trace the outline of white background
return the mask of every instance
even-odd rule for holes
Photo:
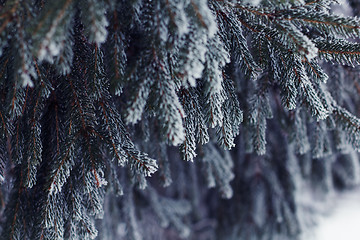
[[[360,240],[360,189],[353,189],[348,192],[342,193],[335,195],[334,203],[333,208],[327,216],[323,216],[319,218],[318,226],[314,230],[314,240]]]

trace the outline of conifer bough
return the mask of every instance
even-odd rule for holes
[[[357,17],[334,15],[332,8],[337,2],[330,0],[264,0],[260,1],[230,0],[1,0],[0,7],[0,238],[4,240],[119,239],[298,239],[311,225],[314,208],[309,202],[314,190],[323,198],[334,189],[350,187],[360,182],[360,168],[357,152],[360,148],[360,123],[356,106],[359,102],[360,22]],[[349,0],[352,12],[358,15],[360,7],[356,0]]]

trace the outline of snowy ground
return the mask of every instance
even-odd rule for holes
[[[344,193],[339,194],[335,196],[335,200],[334,207],[327,216],[322,216],[319,220],[318,225],[315,229],[314,240],[338,240],[342,239],[347,240],[360,240],[360,188],[358,189],[354,189]]]

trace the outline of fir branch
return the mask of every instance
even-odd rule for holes
[[[109,121],[109,117],[107,115],[105,108],[104,102],[100,102],[100,105],[103,112],[105,118],[106,128],[109,134],[109,138],[112,149],[114,151],[115,155],[117,158],[120,165],[122,165],[124,164],[124,160],[121,158],[117,148],[115,144],[117,143],[114,140],[113,135],[111,130],[111,126],[112,126]]]
[[[156,171],[158,167],[155,160],[148,157],[147,154],[141,152],[136,149],[125,130],[123,124],[120,120],[121,118],[115,109],[111,107],[108,103],[100,102],[101,107],[105,117],[106,128],[108,132],[105,136],[109,137],[103,139],[110,145],[112,150],[115,154],[116,158],[118,158],[119,164],[124,165],[127,161],[130,165],[130,168],[134,168],[138,171],[146,176],[150,176]],[[118,131],[115,136],[112,125],[116,127]],[[125,158],[126,162],[122,159]],[[118,136],[120,134],[123,136]]]
[[[360,33],[359,21],[357,18],[347,17],[343,17],[332,15],[322,12],[315,12],[312,8],[309,12],[306,8],[304,9],[298,9],[294,11],[288,11],[281,13],[285,16],[284,20],[291,21],[300,21],[311,26],[316,26],[317,29],[325,34],[334,33],[340,34],[344,37],[348,38],[353,37],[358,37]],[[303,13],[306,12],[306,14]]]
[[[297,104],[297,99],[298,91],[296,85],[295,86],[295,81],[292,69],[287,69],[289,70],[283,70],[287,73],[285,78],[279,78],[281,82],[280,87],[281,85],[281,97],[282,103],[285,108],[289,110],[295,109]],[[283,57],[281,55],[280,58],[282,65],[281,67],[286,69],[287,68],[286,63]]]
[[[355,149],[359,149],[360,145],[359,137],[360,131],[360,119],[359,119],[355,116],[345,109],[339,106],[334,106],[333,114],[337,125],[341,127],[347,134],[347,138],[350,143],[352,144]]]
[[[347,41],[346,40],[336,39],[327,40],[323,39],[319,39],[315,41],[315,42],[319,50],[319,57],[327,61],[338,63],[343,65],[347,65],[354,66],[360,64],[360,44]]]
[[[85,32],[88,37],[90,42],[95,42],[99,46],[105,42],[108,33],[106,28],[109,24],[106,15],[105,17],[107,4],[103,1],[89,0],[84,0],[80,2],[86,7],[82,8],[81,15],[82,20],[84,24]]]
[[[218,139],[218,143],[225,148],[223,149],[229,150],[235,146],[234,141],[235,138],[239,133],[240,124],[243,120],[243,113],[240,108],[240,105],[237,98],[233,84],[232,80],[227,77],[225,73],[223,73],[224,79],[223,83],[223,87],[225,91],[226,99],[222,107],[222,110],[224,114],[223,124],[217,129]]]
[[[310,76],[319,83],[321,82],[326,83],[328,79],[328,76],[321,67],[318,61],[315,60],[317,59],[314,59],[310,61],[306,58],[304,58],[303,61],[305,64],[306,69]]]
[[[22,85],[22,87],[27,87],[25,86],[33,87],[34,85],[32,78],[34,79],[38,78],[32,61],[33,57],[31,51],[31,44],[27,44],[27,36],[24,24],[25,20],[27,20],[24,15],[19,15],[16,17],[17,25],[17,29],[18,33],[16,36],[15,48],[17,48],[16,63],[16,68],[18,69],[16,82],[17,86]]]
[[[236,40],[225,39],[225,43],[228,43],[227,48],[231,49],[237,53],[235,56],[237,61],[241,63],[245,63],[243,68],[247,74],[248,72],[252,79],[255,79],[257,75],[260,71],[260,67],[256,64],[248,47],[247,42],[243,34],[238,22],[235,22],[235,17],[229,14],[229,15],[224,12],[220,9],[217,9],[218,17],[220,24],[220,29],[222,32],[221,36],[225,38],[225,37],[229,37],[228,32],[229,30],[232,33],[231,38]]]
[[[125,119],[126,123],[136,123],[140,120],[142,115],[148,98],[150,93],[150,89],[153,83],[153,80],[150,75],[149,72],[146,72],[139,81],[135,81],[138,85],[135,93],[132,97],[131,102],[128,103],[128,106]],[[134,76],[135,79],[137,79],[137,76]],[[140,68],[143,66],[139,67]]]
[[[47,189],[49,191],[50,195],[53,194],[60,192],[62,187],[65,183],[67,179],[70,175],[71,170],[74,165],[73,157],[73,153],[75,144],[80,135],[80,131],[74,136],[69,138],[65,145],[66,149],[62,151],[60,151],[61,155],[58,155],[60,161],[57,166],[55,170],[50,176],[49,181],[49,185]]]
[[[358,167],[358,159],[351,149],[360,149],[360,121],[353,113],[357,105],[357,71],[340,65],[360,65],[358,43],[346,39],[360,36],[359,18],[335,16],[330,10],[331,0],[267,1],[193,0],[166,0],[126,1],[104,0],[58,1],[2,0],[0,11],[0,196],[0,217],[4,223],[0,234],[5,240],[26,239],[83,239],[162,238],[219,236],[225,239],[297,239],[302,229],[303,197],[298,194],[309,177],[313,186],[330,191],[333,178],[338,188],[354,183],[353,174]],[[205,189],[216,186],[223,197],[229,198],[224,205]],[[207,220],[197,221],[209,211],[220,226],[207,225]],[[191,162],[197,157],[202,161],[193,163],[178,161],[179,155],[171,145],[180,145],[181,158]],[[160,185],[146,178],[159,169]],[[163,226],[146,224],[154,215],[158,216]],[[111,188],[124,197],[117,199],[110,193]],[[165,190],[158,187],[170,185],[172,178],[178,182]],[[334,68],[318,59],[340,64]],[[235,142],[240,142],[232,153],[223,150],[235,147]],[[201,169],[206,182],[197,177]],[[177,231],[163,230],[167,226],[173,226]],[[324,158],[334,150],[341,152]],[[211,204],[202,204],[206,196]],[[208,127],[216,127],[215,131],[208,132]],[[342,158],[346,150],[351,153]],[[94,220],[103,217],[102,223]]]
[[[185,132],[185,138],[183,143],[180,147],[180,150],[183,156],[182,158],[187,161],[193,161],[197,154],[196,153],[195,132],[196,116],[196,107],[194,102],[189,99],[193,99],[189,91],[185,89],[183,89],[182,88],[180,98],[181,96],[182,105],[186,114],[186,116],[184,120]]]
[[[44,58],[45,59],[51,62],[53,61],[53,56],[57,56],[66,46],[62,43],[65,41],[64,36],[66,36],[69,29],[69,24],[72,19],[72,8],[74,4],[72,0],[63,0],[55,2],[57,3],[55,4],[47,2],[42,13],[37,22],[37,25],[32,32],[33,36],[37,36],[34,45],[37,50],[36,54],[41,62]]]
[[[285,22],[279,22],[274,25],[279,29],[279,33],[282,35],[280,38],[284,45],[294,52],[298,53],[306,58],[310,60],[316,58],[318,53],[318,50],[313,42],[304,34],[298,29],[293,24]],[[288,38],[287,40],[283,38]]]
[[[111,91],[119,95],[122,91],[123,86],[124,84],[123,79],[125,76],[125,68],[127,60],[127,57],[124,49],[128,46],[126,45],[124,33],[120,30],[122,30],[118,23],[120,20],[116,11],[114,9],[111,23],[109,27],[114,28],[109,32],[110,36],[110,41],[108,41],[111,46],[109,46],[111,50],[111,76],[110,81]]]
[[[182,143],[184,139],[184,132],[183,119],[185,115],[184,111],[180,103],[177,95],[175,89],[175,84],[169,79],[158,79],[159,97],[160,110],[159,117],[165,129],[166,136],[170,143],[176,146]]]

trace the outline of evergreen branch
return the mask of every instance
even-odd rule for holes
[[[255,152],[259,155],[264,155],[266,152],[266,132],[267,122],[266,118],[270,118],[272,116],[267,113],[271,113],[271,109],[269,105],[267,96],[261,95],[260,99],[250,99],[249,102],[251,106],[250,120],[249,120],[251,127],[251,139]]]
[[[310,11],[304,11],[312,4],[307,4],[303,7],[298,8],[294,8],[286,10],[279,10],[270,8],[262,7],[255,7],[243,6],[239,4],[230,4],[230,7],[238,9],[243,12],[257,16],[261,18],[266,22],[280,23],[283,21],[301,21],[305,23],[310,24],[317,26],[322,26],[317,29],[326,33],[331,32],[333,27],[339,34],[339,32],[346,37],[355,37],[359,35],[360,31],[359,22],[357,18],[348,18],[326,14],[326,13],[317,12],[313,11],[312,7]]]
[[[144,171],[145,176],[149,176],[157,170],[157,166],[155,160],[151,159],[145,154],[138,151],[133,144],[125,131],[121,122],[120,123],[120,118],[119,114],[115,113],[111,106],[106,102],[100,101],[100,105],[104,114],[105,118],[106,128],[108,132],[109,137],[104,139],[111,147],[119,161],[123,166],[124,162],[120,156],[119,151],[120,150],[123,156],[124,153],[131,165],[129,166],[136,166],[136,170]],[[115,125],[116,128],[119,128],[120,134],[124,134],[121,137],[124,139],[120,142],[116,143],[115,139],[115,135],[112,133],[112,129],[111,125]],[[117,149],[116,145],[120,145],[119,146],[119,150]],[[109,114],[105,113],[109,110]],[[104,107],[106,103],[107,107]]]
[[[280,23],[274,24],[278,27],[276,28],[273,26],[267,26],[263,24],[255,24],[248,20],[252,19],[246,19],[246,17],[238,13],[237,15],[237,19],[241,24],[252,32],[253,32],[256,37],[263,42],[266,43],[266,46],[271,46],[279,51],[290,52],[294,52],[301,51],[298,53],[306,54],[305,55],[309,53],[309,57],[312,58],[314,57],[314,53],[317,49],[313,45],[312,41],[297,29],[294,29],[289,32],[286,31],[286,28],[289,28],[289,25],[285,28]],[[261,54],[261,51],[256,51],[254,55],[257,54]],[[293,35],[298,35],[299,39]],[[305,45],[309,49],[304,49]],[[303,47],[301,42],[305,43]],[[309,51],[310,48],[313,51]]]
[[[135,167],[136,165],[138,169],[145,169],[145,175],[147,176],[151,176],[149,175],[156,171],[156,163],[155,166],[147,166],[145,162],[142,161],[129,151],[128,152],[125,148],[124,150],[125,152],[129,158],[134,160],[135,162]]]
[[[346,65],[350,65],[352,66],[360,64],[360,44],[346,41],[347,40],[333,39],[330,41],[320,39],[315,41],[316,44],[319,50],[319,57],[327,61],[335,62],[341,64]]]
[[[20,66],[17,66],[18,70],[17,74],[19,75],[18,78],[20,78],[21,82],[17,79],[15,80],[19,81],[15,83],[18,85],[21,83],[22,87],[29,86],[33,88],[34,84],[31,78],[36,79],[37,77],[36,72],[34,68],[32,60],[33,58],[30,51],[32,47],[28,45],[25,38],[26,36],[25,30],[23,25],[24,23],[20,21],[20,16],[17,16],[17,21],[18,29],[17,29],[19,33],[17,37],[17,44],[19,44],[17,51],[18,55],[17,54],[18,59]]]
[[[30,87],[28,86],[27,85],[24,99],[24,102],[21,109],[22,109],[21,112],[21,116],[23,116],[26,108],[27,100],[28,102],[27,98],[28,100],[28,95]]]
[[[205,107],[206,119],[208,124],[213,128],[217,126],[221,126],[223,121],[223,113],[221,108],[225,100],[226,96],[224,92],[223,85],[223,68],[228,61],[229,63],[229,57],[228,53],[223,45],[220,41],[220,38],[217,36],[208,41],[208,48],[212,49],[212,51],[208,51],[205,56],[206,62],[205,69],[203,74],[204,84]],[[218,62],[214,65],[214,58],[218,58]]]
[[[292,109],[296,107],[295,103],[295,99],[297,94],[297,90],[293,90],[298,88],[301,95],[301,99],[306,105],[306,106],[310,111],[312,115],[317,117],[317,119],[325,119],[329,114],[331,110],[329,105],[328,105],[325,97],[319,95],[321,91],[319,86],[313,84],[310,80],[300,56],[292,54],[287,55],[284,63],[288,62],[291,63],[287,65],[287,74],[288,78],[285,83],[285,86],[289,88],[283,92],[290,94],[289,96],[283,96],[283,100],[284,99],[288,100],[290,95],[291,102],[294,104],[291,104]]]
[[[16,105],[15,102],[18,104],[17,97],[16,99],[16,94],[21,91],[22,92],[23,92],[22,90],[18,90],[16,86],[14,86],[14,95],[12,101],[12,106],[11,111],[15,112],[14,113],[10,115],[14,116],[14,114],[19,114],[13,118],[17,119],[16,130],[16,149],[19,149],[19,138],[20,126],[21,122],[19,121],[20,119],[24,114],[26,107],[27,99],[29,88],[29,86],[27,86],[24,98],[21,98],[22,101],[23,99],[23,105],[21,106],[22,110],[20,115],[17,110],[16,112],[14,109]],[[18,106],[17,108],[19,108]]]
[[[235,146],[234,141],[234,135],[231,131],[232,129],[227,125],[230,125],[227,113],[224,113],[224,120],[222,126],[220,126],[220,131],[218,131],[218,135],[220,135],[218,142],[223,146],[225,150],[229,150],[233,148]]]
[[[305,57],[303,61],[311,68],[311,69],[314,74],[318,77],[320,77],[320,74],[318,72],[306,58]]]
[[[37,22],[37,26],[32,33],[35,36],[39,36],[38,41],[39,46],[37,48],[38,50],[36,54],[40,59],[44,58],[45,52],[52,49],[46,50],[46,48],[52,48],[51,43],[55,40],[53,39],[58,32],[58,28],[63,27],[63,22],[66,17],[70,17],[69,14],[70,10],[73,0],[63,0],[61,1],[57,1],[57,4],[50,4],[50,2],[47,2],[44,13]]]
[[[113,19],[110,25],[114,30],[108,33],[113,35],[110,39],[110,43],[112,44],[110,48],[112,49],[111,56],[112,57],[111,62],[111,68],[113,77],[110,81],[111,90],[113,90],[116,94],[120,95],[124,83],[120,80],[124,77],[125,73],[125,68],[127,57],[125,51],[125,47],[124,36],[122,32],[120,32],[120,28],[118,23],[121,19],[118,19],[118,15],[116,9],[113,12]]]
[[[44,239],[55,238],[62,239],[64,236],[64,219],[60,217],[64,214],[67,214],[66,208],[66,204],[62,200],[63,196],[62,194],[54,195],[46,195],[46,200],[42,209],[40,230],[41,232],[39,239]]]
[[[298,53],[306,58],[310,60],[318,56],[317,55],[318,50],[313,42],[305,35],[298,29],[293,24],[284,22],[279,22],[274,25],[280,30],[279,33],[283,36],[279,38],[282,40],[284,46],[286,46],[291,50],[294,52]],[[287,40],[282,38],[290,38]]]
[[[253,27],[247,22],[243,20],[243,19],[239,17],[238,19],[240,23],[252,32],[256,33],[260,33],[260,31]],[[271,40],[271,37],[268,37],[269,40]]]
[[[181,146],[180,145],[180,150],[182,154],[182,158],[187,161],[193,161],[197,154],[196,153],[195,132],[196,116],[194,116],[196,113],[196,107],[197,107],[194,102],[195,100],[195,96],[191,96],[190,91],[187,89],[181,89],[180,94],[181,92],[180,97],[182,101],[182,105],[184,109],[186,115],[184,120],[185,132],[185,138]]]
[[[27,182],[26,186],[31,188],[34,184],[35,179],[35,175],[37,171],[36,168],[41,162],[42,160],[41,155],[42,147],[42,143],[38,140],[40,140],[41,129],[40,124],[36,119],[36,112],[39,101],[39,99],[41,96],[41,91],[39,91],[37,99],[34,108],[32,122],[30,129],[31,127],[31,138],[32,138],[29,143],[29,151],[30,153],[32,147],[32,154],[29,155],[27,161]]]
[[[326,34],[331,32],[343,35],[345,37],[358,37],[360,33],[360,23],[358,19],[350,17],[347,18],[328,14],[319,12],[309,11],[305,14],[303,10],[299,10],[283,12],[284,16],[291,16],[283,18],[283,20],[290,21],[300,21],[311,26],[316,26],[318,30]]]
[[[329,20],[330,21],[315,20],[311,17],[313,17],[312,15],[308,17],[310,18],[301,18],[303,21],[315,24],[321,24],[333,26],[337,27],[341,27],[351,29],[360,29],[360,27],[354,24],[354,25],[347,24],[343,24],[338,22]],[[283,20],[287,20],[291,21],[297,18],[286,18]]]
[[[282,57],[280,53],[280,59],[282,64],[281,68],[284,68],[285,74],[286,72],[286,77],[282,77],[278,76],[277,77],[280,83],[281,89],[281,98],[283,106],[285,106],[286,109],[291,110],[296,108],[296,100],[298,92],[296,87],[295,85],[295,81],[292,75],[293,70],[287,70],[287,65],[283,56]]]
[[[26,239],[77,239],[158,238],[175,237],[176,233],[162,230],[165,226],[173,225],[181,237],[206,238],[203,229],[211,229],[208,235],[239,239],[297,239],[303,226],[298,221],[303,206],[298,193],[306,176],[323,189],[330,190],[331,178],[337,186],[349,186],[359,164],[357,157],[349,147],[360,148],[360,120],[339,104],[355,110],[358,98],[353,98],[360,88],[356,82],[358,72],[342,66],[331,67],[317,59],[348,65],[360,65],[360,44],[343,39],[360,35],[359,19],[335,16],[330,9],[332,0],[263,0],[256,4],[248,0],[79,0],[44,1],[40,0],[0,0],[0,86],[0,182],[2,186],[0,193],[0,218],[5,220],[0,234],[5,240]],[[174,177],[178,182],[169,191],[150,186],[148,191],[138,191],[135,187],[145,188],[149,176],[159,169],[162,186],[171,184],[170,169],[175,169]],[[187,226],[185,222],[195,222],[198,217],[219,207],[224,211],[215,215],[218,227],[201,222]],[[236,195],[225,204],[211,196],[209,204],[202,204],[208,192],[201,187],[217,187],[224,198]],[[198,155],[201,161],[186,170],[188,163],[175,161],[178,156],[172,146],[180,144],[181,158],[191,161]],[[335,155],[327,162],[312,159],[330,153],[333,147],[344,152]],[[115,189],[122,194],[122,185],[125,189],[125,198],[115,199],[108,190]],[[223,150],[232,148],[239,133],[241,142],[233,154]],[[148,224],[154,214],[160,218],[160,223]],[[160,196],[161,192],[172,198],[189,198],[191,202]],[[126,224],[126,234],[118,225],[119,220]],[[240,130],[243,109],[246,124]],[[204,172],[205,182],[198,178],[199,170]],[[125,123],[139,123],[128,130]],[[95,220],[104,214],[103,224]],[[149,157],[146,152],[158,158],[159,162]],[[194,206],[195,214],[190,214],[190,205]],[[120,113],[120,109],[125,111],[125,122]],[[111,183],[109,189],[100,186],[107,185],[107,180]],[[332,80],[325,85],[328,73]],[[209,127],[216,127],[215,131],[208,133]],[[234,158],[242,159],[234,165]],[[302,161],[297,161],[310,150]],[[234,184],[230,184],[238,172]],[[231,185],[238,190],[233,193]]]
[[[118,62],[117,56],[118,52],[118,51],[117,47],[114,47],[114,57],[113,57],[115,62],[114,65],[117,66],[119,65]],[[115,78],[118,79],[120,78],[120,72],[118,68],[116,66],[115,68]],[[116,32],[114,38],[116,39],[118,38]]]
[[[166,133],[167,138],[172,145],[176,146],[182,143],[184,139],[184,129],[183,125],[184,111],[180,103],[176,93],[174,83],[169,79],[158,79],[159,93],[159,100],[161,115],[160,113],[160,118],[163,123]]]
[[[66,179],[70,174],[70,172],[66,172],[71,170],[63,169],[65,165],[66,168],[66,161],[71,152],[76,140],[80,136],[80,132],[81,131],[77,132],[73,139],[71,140],[69,145],[65,151],[65,153],[53,174],[52,173],[52,177],[50,177],[49,186],[47,189],[51,195],[54,191],[55,186],[57,186],[59,188],[63,185],[66,180]],[[60,175],[62,171],[66,171],[65,176],[59,176]],[[56,188],[55,193],[56,193],[60,190],[58,190]],[[58,180],[60,179],[58,178],[63,178],[65,177],[65,179]],[[69,166],[69,169],[71,169],[71,166]],[[69,163],[72,165],[73,165],[73,163]]]
[[[125,119],[126,123],[134,123],[138,122],[141,118],[150,93],[150,88],[153,83],[153,79],[150,76],[146,75],[141,78],[139,83],[138,84],[135,95],[132,96],[132,100],[128,105],[127,111]]]
[[[239,134],[239,130],[240,124],[243,120],[243,114],[240,108],[239,102],[236,95],[232,80],[230,80],[223,71],[223,78],[224,80],[222,84],[225,91],[226,98],[222,106],[222,110],[224,114],[223,122],[221,126],[217,129],[218,139],[218,143],[225,148],[223,149],[229,150],[235,146],[234,141],[235,137]]]
[[[347,138],[349,142],[353,145],[355,149],[359,149],[360,147],[359,137],[360,135],[360,119],[353,115],[345,109],[339,106],[334,106],[333,114],[337,125],[339,125],[343,130],[347,132]]]
[[[319,6],[323,5],[320,3],[324,2],[326,5],[326,1],[322,0],[312,0],[314,1],[307,2],[304,4],[293,6],[289,9],[292,9],[293,10],[309,6],[310,7],[315,7],[311,5],[315,5],[316,8],[316,5],[321,5]]]
[[[110,140],[110,143],[112,147],[116,157],[117,157],[120,163],[124,161],[121,158],[115,145],[111,131],[111,125],[109,124],[109,120],[105,110],[104,102],[100,102],[100,105],[103,111],[104,117],[105,117],[106,127],[108,131]]]
[[[218,9],[217,14],[220,21],[224,26],[221,30],[223,31],[222,36],[228,36],[228,31],[230,30],[232,34],[231,37],[236,39],[234,42],[229,39],[225,39],[224,43],[233,42],[232,48],[236,51],[237,55],[239,55],[237,61],[245,63],[246,69],[255,80],[257,74],[260,70],[260,68],[255,62],[248,48],[246,39],[243,35],[240,26],[239,28],[239,23],[235,22],[233,17],[226,15],[222,10]],[[232,49],[229,45],[227,49]],[[256,31],[258,30],[253,30]]]
[[[232,5],[231,7],[242,10],[246,12],[248,12],[258,16],[265,17],[267,18],[265,19],[270,19],[274,17],[274,13],[272,13],[271,14],[270,9],[264,8],[260,8],[251,6],[243,6],[239,4],[234,4],[236,5]]]
[[[45,85],[42,78],[41,79],[41,74],[38,66],[35,61],[35,66],[41,81],[37,96],[35,102],[33,109],[33,115],[30,124],[30,135],[31,139],[28,146],[27,167],[27,175],[26,186],[31,188],[35,183],[37,170],[37,166],[42,162],[42,155],[41,157],[42,149],[42,143],[40,139],[41,131],[40,119],[42,114],[42,110],[43,104],[40,102],[42,98],[46,97],[46,93]]]
[[[92,0],[83,0],[82,3],[88,7],[82,9],[81,13],[81,17],[84,24],[85,32],[88,37],[90,42],[94,42],[99,46],[106,41],[108,32],[106,28],[109,24],[106,17],[106,3],[102,1]]]
[[[99,189],[100,185],[101,187],[97,172],[96,171],[95,166],[95,162],[94,157],[91,150],[92,146],[90,143],[89,136],[88,134],[85,134],[86,138],[86,142],[88,146],[88,148],[87,148],[90,158],[91,162],[92,172],[94,175],[96,181],[96,185]]]
[[[99,188],[103,183],[104,185],[103,181],[100,181],[98,175],[96,171],[96,166],[95,161],[98,160],[94,158],[92,148],[94,147],[92,143],[90,141],[90,134],[88,133],[96,132],[93,128],[91,123],[89,119],[85,118],[85,114],[91,116],[91,111],[93,110],[90,105],[88,110],[85,105],[84,109],[79,100],[79,97],[73,84],[72,80],[69,81],[71,87],[74,99],[80,116],[79,116],[81,120],[82,129],[79,130],[79,133],[85,138],[86,144],[86,149],[88,152],[90,160],[90,172],[92,172],[94,176],[96,182],[96,186]],[[97,71],[98,73],[97,64],[98,64],[97,57],[98,56],[97,51],[98,51],[97,47],[95,47],[95,51],[94,72],[93,71],[95,79],[97,79]],[[84,98],[89,99],[89,97],[86,91],[83,96]],[[95,91],[98,89],[94,89]],[[84,181],[85,187],[86,185]],[[94,94],[97,95],[97,93]],[[98,158],[100,158],[99,155]],[[85,86],[87,89],[86,85]]]
[[[307,107],[310,109],[311,113],[319,119],[325,119],[328,115],[328,111],[321,102],[315,91],[314,87],[313,89],[313,84],[309,81],[308,76],[304,73],[303,64],[302,67],[299,69],[295,67],[293,68],[295,75],[297,78],[299,86],[303,95],[303,99],[305,102]]]
[[[83,110],[80,104],[79,99],[77,95],[76,91],[73,84],[71,80],[69,80],[70,85],[72,90],[75,101],[75,103],[78,109],[80,116],[80,118],[83,130],[85,130],[87,125],[85,122],[85,120]]]

